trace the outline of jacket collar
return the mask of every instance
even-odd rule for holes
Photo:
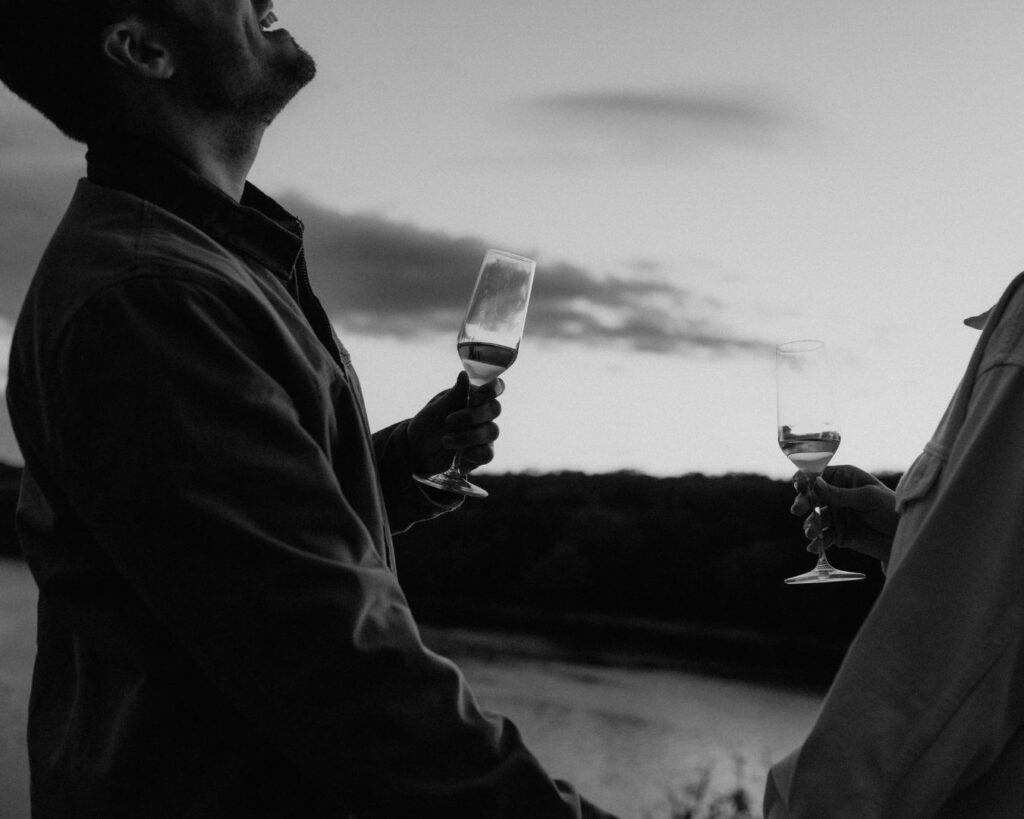
[[[86,155],[88,180],[100,185],[132,194],[182,218],[220,243],[226,245],[258,262],[286,281],[291,278],[302,250],[302,223],[271,198],[247,181],[241,202],[237,202],[197,174],[175,156],[154,145],[126,137],[113,137],[91,145]]]

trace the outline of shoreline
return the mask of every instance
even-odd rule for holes
[[[785,638],[714,625],[657,622],[588,615],[548,616],[534,612],[495,610],[485,612],[433,612],[415,616],[426,645],[444,656],[484,659],[502,657],[622,668],[682,671],[699,675],[750,682],[817,695],[825,693],[846,651],[846,645],[824,643],[818,640]]]
[[[443,656],[485,659],[498,656],[555,662],[560,661],[606,667],[674,670],[709,676],[753,682],[820,695],[826,690],[846,651],[846,645],[807,638],[783,637],[715,624],[670,622],[589,614],[558,614],[519,608],[425,605],[413,613],[425,644]],[[19,558],[0,558],[0,572],[20,572],[31,581],[27,565]],[[18,604],[12,598],[6,604]]]

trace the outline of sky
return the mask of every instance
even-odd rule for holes
[[[508,370],[494,471],[635,470],[651,474],[754,472],[783,478],[793,471],[776,444],[774,345],[794,338],[821,338],[828,344],[841,445],[835,460],[875,471],[903,471],[926,443],[962,373],[978,334],[961,321],[990,307],[1024,263],[1024,152],[1019,113],[1024,102],[1024,4],[1002,0],[772,0],[374,0],[281,0],[274,5],[282,25],[318,60],[319,74],[269,129],[250,179],[305,220],[312,279],[360,373],[372,423],[379,427],[412,414],[457,376],[456,332],[485,249],[495,247],[534,257],[539,265],[519,360]],[[82,150],[5,89],[0,89],[0,355],[39,256],[83,170]],[[0,418],[0,459],[18,461],[16,445]]]

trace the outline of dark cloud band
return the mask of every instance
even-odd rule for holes
[[[662,92],[637,92],[621,90],[586,93],[569,93],[540,97],[527,102],[525,106],[540,112],[588,117],[614,122],[658,119],[668,122],[690,122],[740,128],[757,128],[776,127],[786,123],[792,118],[786,110],[749,92],[727,94],[689,91]]]
[[[410,337],[430,332],[453,332],[460,321],[487,243],[479,239],[454,237],[371,215],[344,215],[295,198],[286,204],[306,221],[307,249],[317,288],[327,308],[347,329],[372,334]],[[714,301],[646,273],[601,277],[575,264],[539,261],[527,329],[532,337],[587,343],[614,343],[649,351],[733,351],[762,349],[761,341],[733,333],[718,324],[720,308]]]
[[[327,310],[349,331],[408,338],[432,332],[453,332],[461,319],[481,258],[489,243],[477,237],[458,237],[366,214],[342,214],[294,196],[285,204],[305,221],[310,268]],[[762,348],[762,343],[722,327],[720,304],[658,276],[656,266],[648,261],[633,264],[611,275],[602,275],[578,265],[541,259],[527,329],[532,337],[589,344],[613,344],[660,352],[735,351]],[[80,147],[58,136],[40,117],[6,117],[0,136],[5,161],[0,178],[0,316],[15,317],[44,246],[60,218],[83,167]],[[592,104],[626,109],[635,103],[612,97]],[[510,248],[534,256],[530,248]]]
[[[567,156],[578,162],[597,161],[637,162],[671,159],[690,159],[704,152],[728,147],[758,150],[780,150],[793,143],[802,144],[817,131],[811,119],[788,101],[766,90],[746,88],[726,89],[687,88],[658,91],[629,89],[570,92],[523,99],[514,105],[515,121],[541,141],[535,150],[540,157],[546,153],[565,161]]]

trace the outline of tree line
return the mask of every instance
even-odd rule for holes
[[[840,567],[866,572],[866,581],[816,586],[787,587],[782,579],[811,569],[815,558],[806,551],[800,520],[788,512],[794,496],[791,483],[751,474],[708,476],[698,474],[661,478],[627,472],[594,475],[569,472],[539,475],[481,475],[475,480],[491,493],[485,501],[466,501],[460,511],[417,526],[396,538],[399,575],[415,614],[426,622],[484,627],[524,627],[560,636],[567,645],[634,645],[656,654],[694,658],[818,682],[829,679],[881,588],[883,578],[878,562],[842,549],[834,560]],[[890,474],[882,479],[892,487],[899,477]]]
[[[833,562],[868,574],[867,581],[810,587],[786,586],[783,579],[811,568],[814,557],[805,551],[800,520],[787,512],[794,494],[790,483],[753,474],[653,476],[629,472],[597,474],[567,473],[478,475],[475,480],[491,493],[486,500],[469,500],[456,512],[416,526],[395,538],[399,577],[417,619],[426,624],[534,632],[581,652],[603,657],[612,648],[642,656],[751,668],[816,683],[829,679],[881,587],[882,574],[876,562],[842,549]],[[13,521],[20,470],[0,463],[0,555],[19,555]],[[882,476],[892,486],[898,475]]]

